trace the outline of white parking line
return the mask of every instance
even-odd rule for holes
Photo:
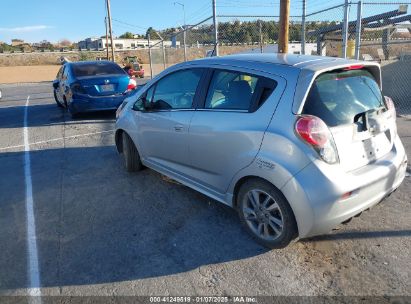
[[[30,303],[41,303],[40,276],[39,269],[38,256],[34,210],[33,206],[34,204],[32,186],[31,167],[30,152],[28,128],[28,108],[30,96],[28,96],[26,101],[24,115],[24,127],[23,131],[24,135],[24,167],[26,191],[26,206],[27,228],[28,262],[28,271],[29,283],[28,294],[30,297]]]
[[[107,133],[111,133],[115,131],[114,129],[112,130],[99,131],[95,132],[82,134],[69,136],[65,137],[51,139],[43,141],[40,141],[29,143],[29,146],[43,144],[52,142],[57,141],[62,141],[64,140],[77,138],[95,135]],[[5,150],[20,148],[26,147],[24,146],[26,145],[14,145],[16,146],[12,146],[4,147],[0,148],[0,151]]]

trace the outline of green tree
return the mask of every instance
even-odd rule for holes
[[[127,32],[119,36],[119,38],[126,39],[132,39],[134,38],[134,34],[130,32]]]
[[[157,33],[157,31],[156,31],[151,27],[149,27],[146,32],[146,37],[144,38],[148,39],[149,34],[150,35],[150,39],[160,39],[160,38]]]

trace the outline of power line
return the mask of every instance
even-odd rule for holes
[[[125,22],[114,18],[112,18],[112,20],[118,23],[129,26],[129,27],[138,28],[145,30],[149,29],[147,28],[149,27],[143,27],[136,25]]]

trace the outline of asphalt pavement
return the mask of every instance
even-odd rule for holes
[[[73,120],[68,113],[54,104],[50,82],[35,84],[0,85],[3,95],[0,104],[0,295],[28,295],[28,287],[40,288],[41,295],[248,295],[253,296],[264,295],[411,296],[411,181],[408,176],[399,189],[385,201],[327,235],[297,242],[282,250],[268,250],[257,245],[241,227],[235,211],[188,188],[170,181],[149,169],[131,174],[125,171],[114,145],[113,131],[115,120],[114,113],[87,114]],[[29,250],[27,239],[27,222],[24,138],[24,113],[28,97],[27,128],[30,150],[32,188],[40,286],[30,286]],[[398,118],[399,131],[411,159],[411,118]]]

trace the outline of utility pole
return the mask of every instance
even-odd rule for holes
[[[260,49],[260,53],[263,53],[263,42],[262,29],[262,25],[261,20],[257,21],[259,22],[259,39]]]
[[[287,53],[288,51],[288,47],[289,25],[289,18],[290,4],[290,0],[280,0],[280,22],[279,20],[280,26],[279,40],[278,51],[280,53]]]
[[[183,32],[183,36],[184,54],[184,61],[187,61],[187,56],[186,39],[186,20],[185,5],[179,2],[174,2],[174,5],[177,5],[175,4],[182,6],[184,18]]]
[[[215,56],[219,56],[219,48],[218,43],[219,45],[218,36],[218,24],[216,12],[216,0],[212,0],[213,15],[214,33],[215,51]]]
[[[105,21],[106,37],[106,59],[109,60],[109,55],[108,40],[108,31],[107,20],[107,16],[105,17]]]
[[[305,54],[306,34],[306,0],[302,0],[302,27],[301,44],[301,52],[304,56]]]
[[[152,57],[151,42],[151,38],[149,32],[147,35],[148,40],[149,54],[150,73],[150,77],[152,80],[153,76],[153,66]]]
[[[112,59],[113,63],[115,61],[114,48],[113,37],[112,28],[111,13],[110,4],[110,0],[106,0],[107,9],[108,17],[108,22],[110,35],[111,47]]]

